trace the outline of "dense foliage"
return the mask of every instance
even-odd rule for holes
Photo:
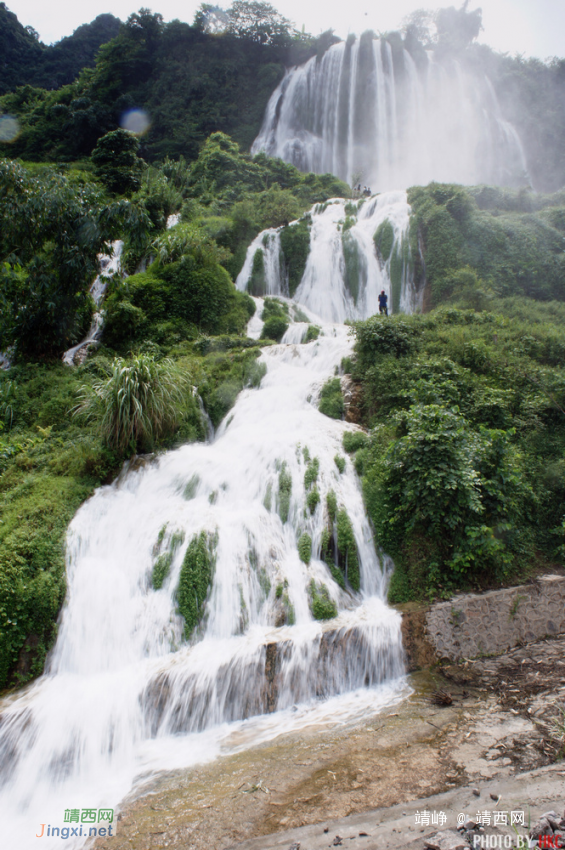
[[[380,543],[396,562],[390,594],[393,601],[453,592],[454,588],[481,587],[518,579],[538,564],[545,565],[558,555],[562,545],[565,490],[565,335],[563,331],[563,304],[539,305],[535,302],[517,298],[497,301],[498,313],[444,308],[425,316],[374,318],[358,324],[354,376],[362,383],[364,420],[371,429],[369,439],[344,448],[355,453],[355,465],[362,477],[366,502]]]
[[[56,92],[46,91],[50,86],[41,74],[24,77],[16,70],[9,79],[8,88],[20,85],[19,89],[0,99],[0,110],[18,116],[23,126],[22,136],[11,146],[11,153],[34,159],[74,160],[90,154],[98,138],[119,127],[123,113],[135,107],[147,109],[152,125],[143,141],[142,154],[151,160],[183,156],[192,160],[209,134],[216,131],[228,133],[248,150],[259,130],[268,99],[283,75],[285,66],[300,63],[317,52],[317,40],[290,30],[281,18],[267,11],[267,18],[250,26],[246,22],[252,7],[268,7],[268,4],[236,2],[232,27],[220,34],[209,34],[198,20],[191,26],[178,20],[165,24],[161,15],[144,8],[131,15],[115,37],[100,49],[94,70],[85,70],[76,81],[63,86]]]
[[[0,67],[0,95],[9,92],[19,86],[29,85],[49,89],[56,89],[73,81],[85,67],[93,67],[99,48],[118,34],[121,25],[119,19],[110,14],[102,14],[89,24],[82,25],[69,37],[64,38],[54,45],[47,46],[40,42],[37,34],[32,27],[25,27],[20,24],[16,16],[1,1],[0,6],[0,53],[2,60]]]
[[[484,307],[492,296],[504,297],[521,294],[539,300],[565,300],[565,192],[545,196],[523,191],[514,191],[485,186],[468,188],[453,185],[433,183],[426,187],[416,187],[409,190],[408,198],[412,208],[411,234],[412,254],[417,263],[417,276],[424,277],[424,268],[421,263],[420,247],[425,260],[425,277],[429,287],[427,295],[432,307],[451,299],[464,299],[470,307]]]

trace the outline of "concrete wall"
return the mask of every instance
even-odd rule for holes
[[[535,641],[545,637],[565,633],[565,576],[549,575],[540,578],[531,584],[479,594],[467,594],[455,597],[449,601],[432,605],[426,614],[426,636],[432,645],[437,656],[455,659],[499,654],[516,645]]]

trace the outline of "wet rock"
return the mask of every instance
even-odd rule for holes
[[[469,850],[469,846],[466,840],[455,830],[448,830],[439,832],[429,838],[425,839],[425,847],[429,850]]]

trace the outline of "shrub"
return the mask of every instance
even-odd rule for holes
[[[344,474],[346,462],[344,457],[339,455],[334,456],[334,461],[338,470],[340,474]]]
[[[188,374],[179,370],[171,360],[156,361],[152,356],[141,354],[128,360],[117,358],[112,363],[110,378],[82,386],[80,393],[82,400],[75,412],[97,420],[104,440],[108,446],[122,452],[135,451],[140,447],[146,448],[165,434],[173,432],[181,420],[185,394],[189,391],[190,381]]]
[[[321,390],[320,396],[319,411],[330,418],[338,419],[342,419],[344,411],[343,397],[341,391],[341,383],[339,378],[332,378],[325,383]]]
[[[361,431],[346,431],[343,435],[343,445],[344,449],[347,453],[351,454],[366,446],[369,440],[367,435]]]
[[[265,321],[261,335],[261,339],[270,339],[279,342],[287,331],[289,324],[284,318],[277,316],[272,316]]]
[[[313,489],[308,493],[306,501],[309,510],[312,515],[315,511],[320,501],[320,495],[317,489]]]
[[[336,603],[331,599],[327,588],[323,583],[317,584],[312,580],[309,586],[310,609],[315,620],[328,620],[336,617],[338,612]]]
[[[184,636],[188,640],[203,616],[205,604],[212,580],[215,563],[215,552],[217,541],[216,535],[202,531],[199,535],[195,535],[190,542],[182,564],[177,592],[177,598],[179,610],[185,621]]]
[[[298,544],[298,549],[300,560],[304,562],[305,564],[309,564],[311,559],[312,543],[311,537],[307,533],[303,533],[299,539]]]
[[[292,487],[292,477],[288,471],[286,463],[283,463],[279,473],[278,511],[283,524],[287,522],[289,513],[290,498]]]

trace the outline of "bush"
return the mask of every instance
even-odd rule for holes
[[[189,375],[180,371],[171,360],[156,361],[152,356],[141,354],[128,361],[117,357],[112,364],[110,378],[83,385],[80,394],[83,400],[75,412],[98,421],[102,436],[107,445],[122,453],[133,452],[153,445],[154,441],[175,430],[181,420],[186,395],[189,391],[190,381]]]
[[[332,378],[325,383],[321,390],[320,396],[319,411],[330,418],[339,419],[343,419],[344,409],[343,397],[341,390],[341,383],[339,378]]]
[[[323,583],[317,584],[312,580],[309,586],[310,609],[315,620],[328,620],[336,617],[338,612],[336,603],[330,598],[328,589]]]
[[[368,445],[369,439],[365,433],[361,431],[345,431],[343,435],[343,448],[348,454],[352,454]]]
[[[212,581],[215,564],[217,539],[216,535],[202,531],[199,535],[195,535],[190,542],[182,564],[177,591],[177,598],[179,610],[185,621],[184,632],[185,639],[189,640],[194,630],[202,618],[209,589]]]
[[[299,539],[298,544],[298,550],[300,559],[304,564],[309,564],[311,559],[312,543],[311,537],[307,533],[303,533]]]
[[[283,318],[278,316],[274,316],[267,319],[264,324],[261,335],[261,339],[270,339],[279,342],[287,331],[289,326],[287,321]]]

